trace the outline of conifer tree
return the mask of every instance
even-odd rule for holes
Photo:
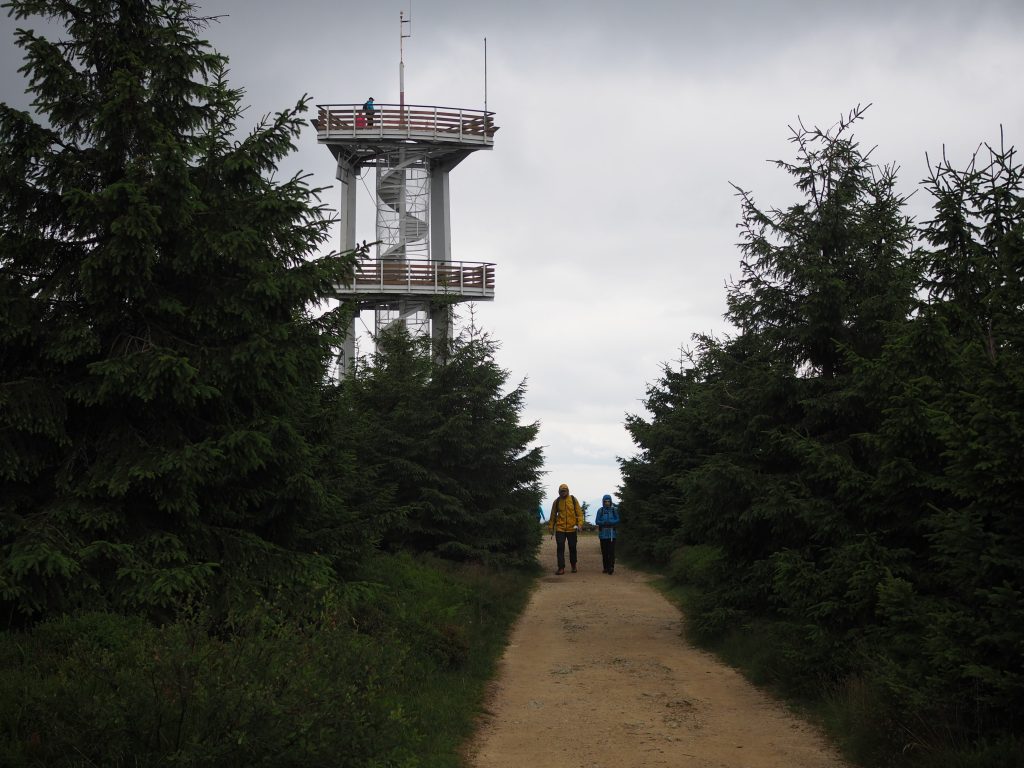
[[[917,257],[910,247],[913,229],[903,210],[905,199],[896,192],[896,168],[873,164],[850,135],[864,111],[857,108],[831,131],[799,128],[792,137],[798,149],[797,163],[778,163],[794,180],[805,200],[784,210],[763,211],[743,192],[743,277],[729,292],[729,319],[761,348],[748,368],[755,377],[748,400],[762,416],[759,499],[752,502],[753,512],[769,524],[768,546],[781,554],[773,557],[776,585],[802,614],[808,606],[831,606],[836,619],[850,604],[833,599],[837,590],[845,594],[857,576],[847,569],[847,559],[829,549],[862,532],[866,453],[858,435],[876,424],[879,415],[855,387],[852,372],[855,359],[874,358],[881,353],[888,328],[905,320],[911,308],[918,271]]]
[[[450,342],[443,356],[434,356],[427,340],[414,338],[398,323],[379,334],[373,360],[340,385],[337,443],[354,445],[353,456],[361,474],[375,486],[373,492],[346,486],[361,499],[349,503],[365,510],[363,518],[384,547],[436,553],[455,560],[520,562],[531,559],[537,535],[535,513],[540,495],[538,482],[542,458],[541,449],[533,445],[538,425],[519,423],[525,397],[525,383],[505,391],[509,375],[494,361],[495,343],[471,327],[467,334]]]
[[[351,447],[354,472],[364,480],[341,485],[349,504],[360,509],[360,518],[368,534],[387,548],[404,545],[407,532],[421,516],[424,488],[439,486],[426,460],[431,430],[438,420],[435,405],[426,395],[430,376],[430,358],[426,340],[413,338],[401,324],[393,324],[377,334],[374,354],[340,384],[332,421],[335,429],[333,443]]]
[[[918,263],[910,245],[912,230],[895,187],[895,168],[875,166],[860,150],[850,133],[864,111],[857,109],[829,131],[801,126],[792,132],[798,160],[776,164],[792,177],[802,200],[784,209],[758,207],[751,194],[742,190],[742,276],[729,288],[727,317],[740,332],[723,340],[700,338],[691,371],[664,379],[651,398],[656,423],[633,433],[640,436],[660,434],[659,474],[676,488],[676,544],[714,548],[709,555],[729,562],[709,604],[719,619],[705,623],[708,630],[729,625],[731,609],[760,613],[770,610],[790,617],[802,627],[819,620],[838,631],[858,612],[872,610],[871,577],[860,571],[861,554],[838,552],[867,528],[863,501],[870,485],[868,454],[858,435],[876,425],[880,413],[855,385],[854,361],[881,355],[889,325],[904,321],[912,305]],[[888,556],[870,554],[871,569]],[[827,645],[815,650],[828,657]]]
[[[538,533],[534,512],[540,501],[539,476],[543,462],[542,449],[532,445],[538,435],[539,425],[519,423],[525,403],[526,384],[508,387],[509,373],[496,362],[497,343],[471,323],[464,336],[453,341],[443,363],[435,365],[429,392],[444,420],[434,436],[432,463],[460,489],[460,514],[433,530],[440,554],[459,559],[489,559],[531,560]]]
[[[1024,443],[1024,324],[1020,311],[1024,303],[1024,174],[1012,148],[985,146],[962,170],[943,157],[925,183],[934,200],[934,217],[922,229],[927,242],[926,295],[912,320],[890,342],[886,355],[868,370],[887,412],[873,443],[880,456],[876,494],[887,503],[890,533],[913,555],[912,564],[886,579],[881,590],[886,642],[877,649],[878,664],[903,710],[930,712],[975,738],[1017,726],[1014,714],[1024,708],[1024,667],[1019,650],[1024,642],[1024,562],[1019,555],[1024,549],[1024,475],[1019,450]]]
[[[707,444],[711,438],[701,424],[700,398],[706,388],[704,363],[711,358],[699,350],[686,355],[687,368],[681,357],[678,369],[665,365],[657,382],[649,386],[644,404],[650,417],[646,419],[636,414],[627,415],[626,428],[639,451],[634,457],[619,460],[624,480],[620,503],[623,510],[638,509],[644,513],[630,517],[630,536],[623,540],[624,550],[659,563],[667,563],[674,549],[686,540],[683,510],[686,503],[680,488],[681,476],[698,466],[713,448]]]
[[[226,83],[226,60],[199,37],[205,23],[185,0],[83,0],[74,2],[12,1],[5,6],[17,21],[41,15],[64,27],[62,39],[50,41],[24,28],[17,32],[35,115],[0,106],[0,455],[0,598],[20,616],[89,604],[168,608],[188,595],[255,588],[261,580],[326,579],[328,561],[294,551],[310,547],[302,522],[312,511],[341,510],[318,478],[308,431],[318,416],[325,360],[340,324],[332,312],[314,319],[310,311],[350,270],[350,256],[314,257],[328,236],[329,218],[302,176],[274,181],[277,163],[294,148],[306,102],[262,121],[247,137],[235,137],[243,94]]]
[[[741,330],[725,340],[699,338],[689,369],[667,372],[648,395],[649,420],[634,417],[626,424],[642,452],[623,464],[627,503],[659,510],[650,537],[671,538],[673,575],[698,587],[687,618],[699,634],[716,635],[754,624],[770,656],[775,682],[809,692],[847,680],[869,693],[869,725],[881,735],[877,763],[907,751],[907,734],[925,734],[926,750],[957,752],[949,764],[1011,764],[1020,753],[1019,713],[1024,707],[1022,526],[1022,407],[1021,322],[1024,227],[1024,175],[1012,149],[988,147],[961,170],[942,158],[925,185],[934,198],[934,216],[915,234],[903,213],[893,170],[874,167],[846,135],[857,112],[835,132],[797,130],[799,162],[780,165],[794,176],[807,201],[783,210],[761,211],[744,192],[744,273],[729,292],[730,317]],[[911,248],[913,234],[924,236],[924,247]]]
[[[775,165],[790,175],[804,200],[783,210],[759,208],[750,193],[739,189],[743,209],[741,279],[730,287],[728,319],[744,333],[755,332],[770,342],[777,359],[804,376],[831,379],[850,368],[846,353],[878,354],[887,324],[907,317],[918,267],[910,257],[911,223],[903,211],[905,200],[896,190],[896,166],[878,166],[859,147],[851,133],[856,122],[862,119],[866,108],[856,108],[831,130],[793,128],[791,140],[797,147],[797,162],[776,161]]]

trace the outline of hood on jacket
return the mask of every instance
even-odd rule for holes
[[[563,490],[564,490],[568,491],[569,489],[568,485],[565,483],[561,483],[558,488],[559,492]]]
[[[613,500],[611,495],[609,494],[605,494],[602,499],[602,506],[604,506],[604,502],[607,501],[613,504]]]

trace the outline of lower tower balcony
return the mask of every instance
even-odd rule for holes
[[[493,300],[495,291],[495,267],[494,263],[426,260],[363,260],[357,264],[351,284],[336,286],[336,294],[339,299],[353,298],[362,302],[385,301],[403,297],[444,297],[453,301]]]

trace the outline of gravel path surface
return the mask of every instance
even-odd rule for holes
[[[614,575],[602,574],[599,546],[595,536],[584,536],[580,543],[580,572],[554,576],[554,544],[546,538],[540,554],[552,575],[544,576],[512,634],[476,737],[468,747],[467,763],[475,768],[648,768],[660,766],[707,768],[838,768],[846,765],[818,732],[708,654],[692,647],[681,637],[681,613],[648,583],[649,577],[617,564]]]

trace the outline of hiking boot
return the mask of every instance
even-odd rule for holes
[[[563,575],[566,569],[562,568],[558,568],[555,573],[555,575]]]
[[[572,565],[571,568],[572,573],[576,573],[577,571],[577,567],[576,565]]]

